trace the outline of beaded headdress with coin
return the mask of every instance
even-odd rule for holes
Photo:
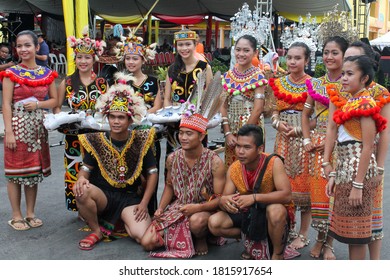
[[[351,17],[349,13],[345,11],[338,11],[338,5],[335,5],[332,11],[328,11],[320,24],[318,28],[318,47],[321,48],[326,40],[332,37],[337,36],[344,38],[349,44],[355,41],[359,40],[359,35],[357,29],[353,26],[353,22]]]
[[[116,47],[117,57],[122,60],[126,54],[139,55],[146,61],[154,60],[156,53],[155,49],[158,44],[154,43],[148,46],[143,44],[143,38],[135,35],[135,30],[129,29],[129,36],[126,37],[122,36],[121,41],[117,43]]]
[[[300,42],[305,44],[310,48],[311,70],[314,71],[316,63],[315,58],[315,54],[318,48],[318,25],[316,22],[316,17],[312,18],[310,13],[308,13],[305,20],[300,16],[297,24],[295,23],[290,26],[286,27],[283,31],[281,35],[280,40],[284,48],[288,49],[293,43]]]
[[[262,12],[258,9],[251,11],[248,4],[244,3],[241,9],[231,18],[231,30],[230,37],[235,43],[241,37],[245,35],[249,35],[255,38],[259,47],[267,42],[267,38],[270,34],[272,19],[266,14],[261,16]],[[262,58],[262,48],[260,48],[260,58]]]
[[[99,56],[103,54],[104,48],[106,47],[106,43],[104,41],[100,41],[92,39],[88,36],[88,26],[86,26],[82,31],[82,38],[77,38],[74,36],[69,36],[67,40],[68,40],[70,47],[74,49],[74,54],[80,53],[94,55],[95,60],[97,61]]]
[[[116,83],[111,86],[108,90],[106,94],[102,95],[98,98],[96,103],[95,108],[105,115],[109,114],[111,112],[122,112],[126,114],[131,117],[136,124],[140,123],[142,119],[146,116],[147,110],[143,98],[135,94],[134,90],[131,86],[126,83],[134,79],[132,75],[121,72],[115,73]]]
[[[217,71],[208,86],[206,91],[204,90],[206,79],[206,71],[200,71],[197,76],[197,81],[191,94],[185,104],[185,107],[181,117],[180,127],[186,127],[205,134],[207,128],[208,122],[219,112],[220,108],[227,96],[222,87],[222,80],[220,71]]]

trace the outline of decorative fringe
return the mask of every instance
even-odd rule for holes
[[[329,98],[325,97],[318,93],[314,90],[310,79],[307,79],[306,81],[306,85],[308,89],[308,93],[314,101],[320,102],[323,105],[327,107],[329,107]]]

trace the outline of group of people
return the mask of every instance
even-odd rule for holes
[[[225,161],[207,147],[207,125],[210,118],[189,103],[201,76],[207,89],[213,79],[210,65],[196,57],[196,32],[189,30],[175,32],[175,48],[177,52],[174,63],[169,67],[163,93],[157,79],[142,72],[142,65],[155,56],[154,46],[143,45],[142,39],[131,33],[116,48],[125,70],[116,74],[116,83],[110,86],[93,72],[93,65],[103,51],[104,43],[90,39],[86,33],[83,38],[68,38],[75,55],[76,71],[65,78],[57,89],[54,82],[57,74],[48,68],[37,65],[35,58],[39,48],[37,35],[30,31],[21,31],[16,38],[16,49],[22,62],[1,72],[3,87],[3,106],[5,130],[4,152],[7,187],[12,210],[12,219],[7,223],[17,231],[43,226],[43,221],[34,214],[38,185],[44,177],[50,175],[50,158],[47,131],[43,125],[44,109],[51,109],[58,114],[65,100],[73,112],[85,111],[87,115],[103,114],[111,128],[106,133],[83,129],[73,124],[64,125],[58,130],[65,134],[65,192],[67,209],[78,213],[91,229],[90,233],[78,243],[81,250],[90,250],[104,238],[132,237],[154,257],[183,258],[207,254],[209,243],[223,245],[226,238],[245,239],[241,259],[288,259],[299,255],[298,250],[309,244],[308,235],[310,225],[319,233],[310,253],[313,258],[336,259],[333,238],[349,245],[350,259],[364,259],[368,246],[371,259],[379,259],[382,236],[382,209],[384,164],[388,143],[388,131],[385,120],[389,118],[389,91],[374,82],[373,53],[369,46],[359,42],[350,43],[338,36],[328,38],[323,47],[323,59],[328,73],[316,80],[305,73],[305,65],[309,64],[310,50],[306,43],[296,42],[289,46],[286,57],[288,75],[267,80],[262,70],[251,63],[258,53],[258,45],[254,37],[245,34],[235,42],[234,50],[236,65],[221,76],[226,99],[220,107],[225,144]],[[164,190],[158,204],[157,193],[161,149],[158,135],[153,127],[137,126],[147,113],[156,113],[160,108],[185,103],[190,113],[183,114],[180,122],[168,124]],[[263,114],[267,91],[274,95],[272,126],[277,132],[273,155],[264,153],[265,137]],[[251,237],[248,232],[254,210],[262,214],[264,222],[259,230],[260,239]],[[21,212],[21,186],[26,196],[26,215]],[[301,226],[296,232],[295,211],[301,210]]]

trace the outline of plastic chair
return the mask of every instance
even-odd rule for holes
[[[53,53],[49,53],[50,63],[50,68],[56,71],[57,73],[58,71],[58,60],[57,56]]]
[[[57,67],[58,67],[58,71],[59,73],[63,73],[66,74],[67,72],[67,60],[64,54],[60,53],[59,56],[59,61]]]

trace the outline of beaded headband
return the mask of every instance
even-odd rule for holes
[[[105,46],[106,48],[106,43],[103,41],[97,41],[88,37],[88,26],[84,27],[84,28],[82,32],[83,38],[75,38],[75,36],[71,36],[67,39],[71,48],[73,48],[75,54],[80,53],[86,54],[95,55],[95,59],[98,60],[98,57],[103,53],[104,49]]]
[[[175,41],[190,40],[196,40],[197,36],[196,32],[189,30],[190,29],[186,29],[174,33],[174,39]]]
[[[143,98],[135,94],[133,88],[127,83],[134,79],[132,75],[126,74],[122,72],[117,72],[115,76],[117,83],[113,85],[108,89],[107,93],[102,95],[98,98],[96,103],[95,108],[100,111],[105,115],[109,114],[111,112],[121,112],[125,113],[133,119],[138,124],[146,115],[147,110]]]

